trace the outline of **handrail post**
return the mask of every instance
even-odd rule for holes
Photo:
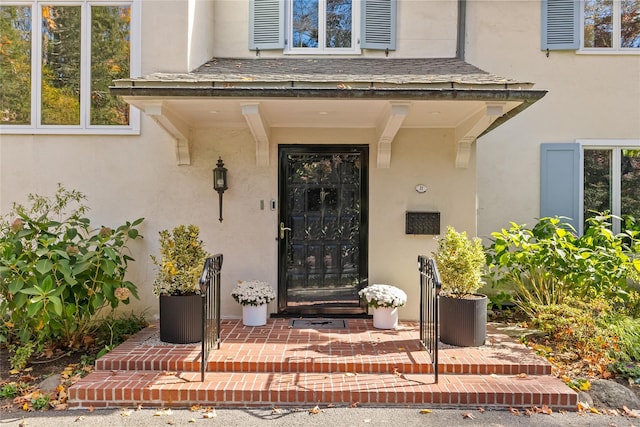
[[[201,381],[204,382],[209,353],[211,349],[216,345],[218,350],[221,344],[220,287],[220,280],[223,258],[223,254],[217,254],[212,257],[207,258],[204,265],[203,270],[199,283],[202,300],[202,334],[201,357]]]
[[[429,353],[431,357],[433,368],[435,383],[438,383],[439,366],[438,355],[439,328],[438,323],[439,314],[438,311],[438,297],[441,287],[438,271],[434,260],[421,254],[418,258],[418,267],[420,279],[420,340],[422,344]]]

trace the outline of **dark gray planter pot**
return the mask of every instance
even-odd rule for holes
[[[440,341],[444,343],[457,346],[470,347],[480,346],[484,344],[486,335],[487,313],[487,297],[484,295],[476,294],[471,298],[456,298],[441,296],[439,298],[439,319]]]
[[[198,342],[202,340],[202,301],[200,295],[175,296],[170,296],[160,295],[160,340],[167,343],[184,344]]]

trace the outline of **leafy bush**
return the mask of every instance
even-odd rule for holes
[[[125,278],[128,262],[134,259],[127,254],[127,241],[141,237],[136,227],[142,222],[141,218],[112,229],[108,227],[91,228],[90,220],[84,216],[88,208],[83,204],[85,196],[79,192],[66,190],[60,183],[54,197],[29,195],[30,207],[15,204],[7,217],[0,220],[0,312],[5,313],[0,326],[0,340],[25,349],[27,353],[42,349],[45,345],[79,349],[84,343],[84,339],[96,328],[95,317],[105,308],[113,310],[122,303],[127,304],[131,296],[138,298],[136,286]]]
[[[151,258],[158,270],[153,286],[155,295],[191,295],[200,293],[199,281],[206,258],[211,255],[204,249],[204,243],[199,237],[199,228],[194,225],[178,225],[172,231],[164,230],[159,232],[160,251],[160,259],[152,255]]]
[[[611,230],[611,215],[597,215],[588,219],[586,230],[582,236],[577,236],[569,224],[562,222],[561,218],[543,218],[531,229],[511,222],[511,228],[492,233],[493,241],[487,252],[487,260],[494,283],[513,285],[519,295],[519,301],[523,307],[550,304],[561,304],[570,295],[586,298],[606,297],[618,303],[619,309],[628,310],[627,303],[637,299],[637,291],[629,283],[640,281],[639,232],[629,229],[616,236]]]
[[[617,375],[622,378],[632,379],[634,380],[640,378],[640,363],[628,362],[616,362],[608,366],[609,371]]]
[[[473,294],[483,285],[482,274],[485,263],[485,255],[481,240],[478,238],[468,239],[466,232],[457,232],[453,227],[448,226],[444,237],[438,240],[438,249],[434,254],[436,263],[442,284],[442,294],[460,298]]]

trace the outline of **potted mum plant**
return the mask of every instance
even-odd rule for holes
[[[360,290],[358,295],[365,300],[367,305],[373,308],[373,324],[375,328],[382,329],[395,329],[398,325],[398,307],[404,306],[407,301],[407,296],[405,292],[395,286],[384,284],[372,284]]]
[[[165,230],[159,231],[160,257],[151,256],[152,260],[158,269],[153,285],[154,294],[159,296],[160,308],[160,337],[161,341],[180,344],[196,342],[202,340],[202,322],[201,301],[199,281],[206,258],[211,255],[204,249],[204,244],[199,238],[199,228],[194,225],[178,225],[171,231]]]
[[[439,310],[440,340],[444,343],[459,346],[479,346],[485,343],[487,313],[487,296],[476,293],[483,286],[482,275],[486,260],[482,241],[478,238],[468,239],[466,232],[457,232],[453,227],[449,226],[444,237],[438,239],[438,248],[434,255],[442,285],[439,297]]]
[[[242,305],[243,311],[243,324],[247,326],[261,326],[266,324],[267,318],[267,304],[273,300],[276,296],[275,290],[265,282],[256,280],[250,280],[248,281],[238,281],[231,294],[235,301]]]

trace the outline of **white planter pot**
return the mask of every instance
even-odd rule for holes
[[[267,306],[268,305],[264,304],[259,306],[245,305],[243,307],[243,324],[247,326],[261,326],[267,324]]]
[[[381,307],[379,308],[373,308],[373,327],[380,329],[396,329],[398,325],[398,307]]]

